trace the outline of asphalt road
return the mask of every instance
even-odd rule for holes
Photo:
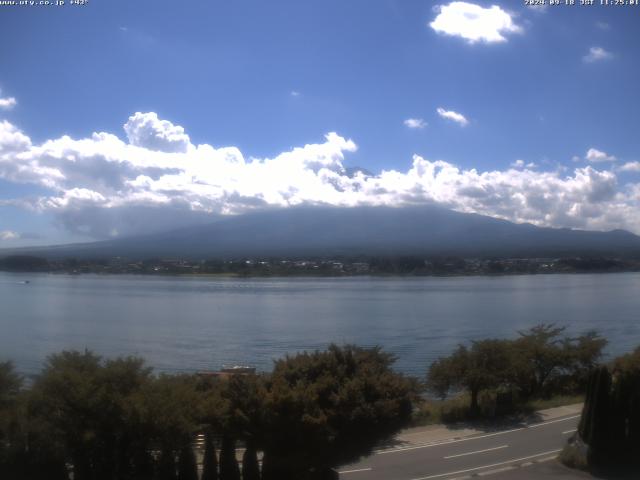
[[[360,462],[339,468],[340,478],[344,480],[446,480],[494,474],[506,479],[505,473],[516,468],[521,472],[531,466],[535,471],[541,465],[555,458],[577,426],[579,415],[572,415],[543,422],[494,432],[429,444],[408,446],[378,451]]]

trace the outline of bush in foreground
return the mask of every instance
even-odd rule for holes
[[[197,433],[207,433],[203,479],[241,479],[235,446],[246,446],[243,462],[244,480],[291,479],[299,480],[332,478],[336,475],[332,468],[370,452],[375,445],[409,424],[417,383],[391,370],[394,358],[380,349],[331,345],[328,350],[289,356],[275,363],[274,372],[268,375],[234,376],[227,380],[208,380],[192,375],[153,375],[142,359],[130,357],[106,361],[90,352],[64,352],[51,356],[30,389],[25,391],[11,364],[0,364],[0,478],[8,480],[26,480],[46,478],[53,480],[152,480],[189,480],[198,478],[192,444]],[[262,473],[258,465],[257,451],[264,452]],[[215,456],[216,442],[220,453],[219,461]]]
[[[366,349],[349,345],[342,347],[331,345],[327,351],[302,354],[277,361],[267,388],[265,436],[263,440],[265,474],[262,479],[294,480],[332,478],[331,467],[354,461],[367,454],[379,443],[410,423],[412,410],[412,401],[418,393],[417,383],[391,370],[395,358],[378,348]]]
[[[569,466],[586,469],[596,473],[609,472],[617,473],[636,472],[640,470],[640,347],[634,353],[617,358],[610,366],[601,366],[591,373],[584,407],[577,433],[563,453],[562,460]]]

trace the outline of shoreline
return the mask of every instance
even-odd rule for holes
[[[406,273],[381,273],[347,274],[298,273],[284,274],[280,273],[272,274],[247,274],[227,272],[221,273],[206,273],[154,272],[116,271],[70,271],[50,270],[36,271],[24,270],[20,271],[12,270],[0,270],[0,273],[11,274],[41,274],[75,276],[127,276],[150,277],[207,278],[263,279],[298,278],[327,279],[360,278],[446,278],[477,277],[494,278],[530,276],[551,275],[574,275],[640,273],[640,269],[626,269],[622,270],[596,270],[562,271],[514,272],[492,273]]]

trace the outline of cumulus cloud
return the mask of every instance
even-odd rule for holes
[[[158,119],[157,115],[139,113],[127,122],[127,142],[112,133],[100,132],[79,140],[65,136],[35,145],[27,135],[8,122],[0,122],[0,178],[16,183],[29,183],[45,187],[49,193],[38,197],[2,200],[16,206],[51,213],[69,231],[99,238],[163,230],[208,221],[217,216],[271,208],[321,204],[345,207],[365,205],[405,206],[436,203],[459,211],[476,213],[545,226],[599,229],[626,228],[640,233],[640,184],[619,185],[615,171],[599,171],[588,165],[570,172],[534,170],[523,161],[506,170],[481,171],[461,168],[451,163],[415,155],[407,170],[384,170],[375,175],[344,167],[345,156],[358,149],[354,142],[335,133],[328,133],[322,141],[294,148],[271,158],[245,158],[240,150],[234,147],[215,148],[207,144],[193,145],[181,127]]]
[[[455,122],[462,126],[466,126],[469,123],[466,117],[462,114],[451,110],[447,110],[441,107],[437,108],[437,112],[441,117]]]
[[[585,160],[596,163],[599,162],[611,162],[616,161],[616,157],[608,154],[595,148],[590,148],[587,152],[585,156]]]
[[[607,60],[613,58],[613,54],[601,47],[591,47],[586,55],[583,56],[583,61],[587,63],[592,63],[600,61]]]
[[[3,230],[5,231],[0,231],[0,241],[5,241],[16,240],[20,238],[20,236],[17,232],[8,230]]]
[[[421,118],[409,118],[405,120],[404,120],[403,124],[409,128],[412,129],[422,129],[426,127],[427,123]]]
[[[467,2],[456,1],[436,7],[438,14],[429,25],[435,31],[441,34],[460,37],[472,44],[477,42],[492,43],[507,42],[506,35],[521,32],[522,28],[515,23],[511,15],[497,5],[486,8]]]
[[[181,126],[177,126],[168,121],[158,119],[157,114],[152,112],[148,113],[137,112],[128,119],[124,126],[130,144],[152,150],[177,153],[178,152],[186,152],[190,143],[190,139]]]
[[[0,110],[9,110],[13,108],[17,104],[17,100],[13,97],[0,97]],[[1,90],[0,93],[1,95]]]
[[[628,162],[623,165],[619,168],[620,171],[627,172],[640,172],[640,162],[638,161],[634,161],[632,162]]]

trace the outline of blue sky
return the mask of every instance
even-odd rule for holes
[[[640,55],[640,6],[558,6],[532,10],[521,2],[337,1],[203,1],[171,2],[90,0],[86,6],[42,7],[0,6],[0,173],[0,247],[94,239],[169,228],[262,207],[318,203],[342,205],[440,203],[456,209],[549,226],[600,229],[625,228],[640,233],[640,147],[637,138],[640,121]],[[347,175],[344,168],[365,168],[371,176]],[[94,131],[119,137],[94,137]]]

